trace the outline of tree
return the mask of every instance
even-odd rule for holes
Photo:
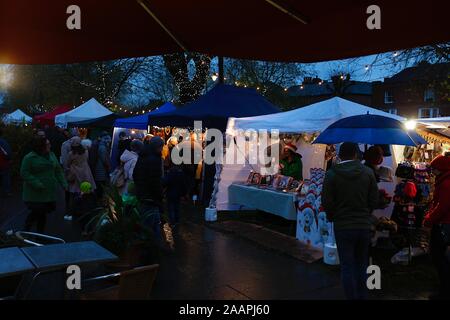
[[[243,85],[260,89],[263,94],[267,90],[266,86],[271,85],[279,86],[283,88],[289,86],[299,78],[307,74],[307,72],[304,65],[293,63],[267,62],[263,61],[257,61],[237,59],[228,59],[225,68],[225,72],[230,82],[239,85]]]
[[[109,105],[114,101],[130,93],[131,88],[129,81],[137,72],[142,64],[145,62],[146,58],[132,58],[128,59],[123,59],[105,62],[97,62],[80,64],[64,65],[61,66],[66,74],[80,86],[92,91],[92,95],[98,98],[100,102]]]
[[[165,102],[175,100],[175,87],[176,87],[171,75],[165,66],[163,58],[159,56],[147,58],[139,67],[139,68],[133,77],[129,81],[131,91],[125,100],[130,104],[136,106],[148,106],[154,100]]]
[[[123,98],[130,91],[129,80],[134,74],[145,59],[141,58],[134,59],[124,59],[106,62],[96,62],[65,65],[15,65],[10,68],[13,78],[11,85],[7,89],[4,104],[12,107],[19,106],[31,113],[48,111],[52,107],[59,104],[79,105],[84,100],[93,97],[105,104],[111,101]]]
[[[294,63],[270,62],[236,59],[227,59],[225,66],[225,71],[227,82],[238,86],[251,87],[256,89],[269,100],[276,105],[284,109],[291,107],[292,103],[292,99],[286,95],[285,88],[290,87],[293,83],[297,82],[299,78],[309,74],[309,72],[305,65]]]
[[[211,58],[206,55],[198,53],[174,53],[174,54],[163,55],[164,64],[174,80],[178,94],[178,99],[181,104],[184,104],[192,101],[198,98],[204,90],[206,86],[210,68]]]

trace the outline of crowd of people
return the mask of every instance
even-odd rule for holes
[[[161,137],[150,135],[142,137],[131,137],[123,133],[119,136],[119,165],[113,171],[110,156],[112,138],[107,132],[102,132],[98,137],[91,139],[80,137],[78,130],[69,130],[56,127],[48,127],[41,129],[34,129],[32,139],[25,145],[23,154],[18,156],[20,160],[20,173],[23,183],[23,200],[29,210],[24,229],[30,231],[35,228],[38,233],[45,233],[48,214],[55,210],[59,189],[63,189],[65,193],[65,214],[64,219],[69,221],[103,204],[105,187],[109,186],[116,187],[124,198],[135,197],[139,203],[139,210],[150,217],[146,223],[150,226],[157,237],[161,238],[160,230],[165,196],[167,200],[167,209],[170,223],[174,228],[180,222],[180,202],[189,192],[189,178],[186,174],[189,168],[173,164],[170,159],[170,151],[179,142],[169,138],[166,144]],[[0,150],[8,162],[11,157],[11,149],[5,140],[0,136]],[[123,174],[123,183],[116,185],[112,178],[117,170]],[[3,185],[2,191],[10,192],[7,179],[2,179]],[[5,175],[1,165],[0,174]],[[0,153],[0,165],[3,158]]]
[[[101,202],[106,186],[116,183],[109,180],[113,175],[110,159],[111,136],[105,131],[93,140],[79,137],[78,132],[56,128],[34,129],[33,139],[24,147],[19,174],[23,181],[23,200],[29,210],[24,229],[29,231],[36,227],[37,232],[44,233],[48,214],[55,210],[59,187],[64,189],[66,202],[65,220],[69,220],[92,209]],[[370,147],[363,155],[356,143],[345,142],[341,145],[336,159],[327,171],[323,186],[322,203],[329,221],[333,222],[341,269],[344,292],[349,299],[366,299],[368,295],[366,282],[373,217],[372,212],[378,207],[380,194],[377,184],[387,177],[380,166],[386,153],[381,146]],[[159,135],[147,135],[143,137],[131,137],[124,132],[120,134],[118,145],[119,153],[118,157],[119,163],[117,170],[122,172],[123,180],[118,187],[120,194],[125,197],[134,196],[140,204],[139,210],[148,217],[147,225],[151,227],[156,237],[161,239],[162,213],[167,209],[170,224],[175,228],[180,221],[181,201],[195,189],[199,165],[176,165],[170,159],[171,150],[177,145],[189,142],[194,150],[193,141],[181,141],[171,138],[165,142]],[[450,242],[450,153],[436,157],[430,164],[436,179],[432,206],[424,218],[423,226],[431,229],[430,254],[439,276],[440,286],[439,298],[450,298],[450,268],[447,249]],[[302,180],[302,161],[295,145],[287,144],[283,149],[283,158],[280,163],[281,173]],[[11,193],[9,173],[12,156],[12,150],[0,131],[0,177],[2,181],[2,195]]]

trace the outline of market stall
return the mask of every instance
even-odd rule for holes
[[[56,115],[55,120],[55,124],[60,127],[65,128],[67,127],[68,123],[72,122],[88,120],[96,119],[113,113],[110,110],[99,103],[95,98],[91,98],[91,99],[74,109],[67,112]]]
[[[269,116],[262,116],[243,118],[230,118],[226,132],[229,137],[236,137],[244,130],[278,130],[280,134],[280,144],[294,143],[302,156],[303,168],[303,178],[310,179],[310,168],[326,169],[326,161],[327,145],[311,144],[315,137],[332,123],[342,118],[354,115],[370,114],[387,116],[399,120],[404,120],[403,118],[341,98],[336,97],[291,111],[273,114]],[[231,184],[245,181],[251,171],[261,172],[261,168],[246,161],[244,164],[224,164],[217,187],[215,205],[218,211],[236,210],[241,206],[229,201],[228,189]],[[390,157],[385,157],[383,165],[394,169],[400,158],[399,152],[401,149],[393,147]],[[247,153],[249,151],[241,150]]]
[[[274,114],[269,117],[263,116],[229,120],[227,131],[229,141],[246,134],[244,130],[279,130],[279,138],[280,148],[295,145],[298,152],[302,155],[303,169],[303,181],[297,181],[286,176],[276,175],[272,184],[264,185],[260,182],[269,176],[264,174],[264,167],[252,163],[249,158],[253,147],[250,142],[240,151],[247,156],[245,164],[223,164],[220,176],[216,177],[215,203],[210,204],[220,211],[243,209],[261,209],[265,211],[288,219],[297,221],[297,239],[320,249],[324,249],[324,245],[332,236],[332,227],[327,220],[321,202],[321,194],[325,171],[336,156],[338,145],[312,144],[316,137],[330,125],[340,119],[356,115],[374,115],[383,116],[396,121],[406,119],[340,98],[336,97],[309,106],[286,112]],[[390,146],[381,164],[391,172],[395,172],[397,164],[402,158],[403,149],[396,146]],[[392,177],[380,183],[388,194],[393,194],[396,183]],[[376,215],[380,217],[391,217],[393,204],[377,211]],[[261,179],[251,179],[251,175],[256,173],[261,174]],[[367,146],[361,145],[363,151]]]
[[[412,258],[426,254],[429,250],[430,235],[427,229],[422,227],[422,223],[425,215],[431,205],[434,185],[434,178],[431,173],[430,162],[437,156],[450,150],[450,138],[443,134],[446,129],[436,125],[434,121],[422,121],[421,119],[419,123],[426,124],[426,128],[417,129],[421,136],[429,143],[415,147],[405,147],[402,154],[403,158],[399,163],[395,173],[396,179],[396,185],[393,193],[392,214],[391,219],[396,223],[397,227],[396,233],[390,234],[390,240],[398,247],[402,248],[399,252],[392,257],[392,263],[409,264]]]
[[[6,124],[22,125],[29,124],[32,122],[32,118],[19,109],[18,109],[13,112],[8,114],[3,117],[2,122]]]
[[[61,106],[56,106],[53,110],[40,115],[35,116],[33,119],[34,122],[42,126],[46,126],[47,125],[51,127],[55,126],[55,118],[57,115],[65,113],[73,109],[70,105],[59,105]]]

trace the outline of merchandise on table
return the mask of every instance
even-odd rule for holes
[[[404,256],[407,252],[409,258],[426,253],[428,251],[429,239],[429,232],[422,227],[423,220],[431,202],[432,198],[432,182],[431,169],[426,162],[419,162],[405,161],[400,163],[396,171],[396,176],[402,179],[396,187],[394,197],[395,203],[392,214],[391,219],[397,223],[399,227],[399,231],[395,238],[398,245],[406,248],[395,255],[392,259],[392,263],[405,263],[410,262]]]

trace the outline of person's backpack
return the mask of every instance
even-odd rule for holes
[[[0,170],[4,170],[9,168],[10,164],[10,163],[9,159],[8,154],[5,149],[3,149],[0,145]]]

